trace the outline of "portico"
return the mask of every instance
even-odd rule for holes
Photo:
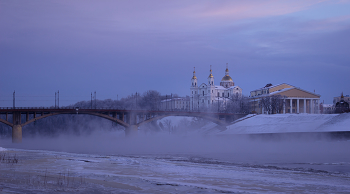
[[[275,96],[274,100],[279,99],[283,102],[279,104],[280,109],[273,111],[273,113],[281,113],[285,114],[288,113],[292,113],[296,114],[300,113],[319,114],[320,112],[319,106],[320,102],[320,95],[292,86],[288,84],[283,83],[283,84],[274,85],[270,84],[266,85],[265,87],[251,92],[252,111],[259,113],[266,113],[261,103],[261,99],[263,99],[267,97],[271,97]],[[265,108],[266,106],[266,99],[265,101]]]
[[[283,113],[303,113],[318,114],[319,112],[319,99],[315,98],[286,98],[285,100],[285,104],[283,108]]]

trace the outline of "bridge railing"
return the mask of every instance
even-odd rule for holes
[[[110,110],[129,111],[139,111],[146,112],[144,111],[155,112],[183,112],[202,113],[218,113],[239,114],[239,112],[233,112],[217,111],[213,111],[207,110],[203,111],[199,110],[195,110],[177,109],[169,109],[165,110],[161,109],[148,110],[142,109],[127,109],[123,108],[103,107],[91,108],[71,107],[59,107],[61,108],[55,107],[0,107],[0,110],[31,110],[35,109],[48,110],[74,110],[79,109],[79,110],[83,109],[88,110]]]
[[[47,110],[52,109],[75,109],[75,107],[67,107],[59,108],[55,107],[57,108],[53,107],[0,107],[0,109],[12,109],[10,110],[17,109],[49,109]]]

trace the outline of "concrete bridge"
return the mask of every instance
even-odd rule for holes
[[[217,124],[225,128],[229,123],[246,115],[246,114],[221,113],[203,112],[172,111],[157,111],[135,110],[106,109],[103,108],[97,109],[62,108],[43,108],[21,107],[17,107],[15,108],[0,108],[0,122],[12,127],[12,142],[17,143],[22,141],[22,128],[26,125],[38,120],[55,115],[68,114],[84,114],[97,116],[117,123],[125,127],[125,134],[129,135],[137,133],[138,127],[143,124],[169,116],[178,116],[199,117],[204,118]]]

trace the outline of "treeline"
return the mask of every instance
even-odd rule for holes
[[[22,131],[24,136],[34,136],[38,135],[49,136],[57,136],[62,134],[86,135],[91,133],[95,130],[105,130],[109,131],[116,130],[123,130],[125,128],[111,121],[91,115],[77,115],[57,115],[38,120],[23,127]],[[160,106],[160,101],[167,98],[166,94],[162,96],[159,92],[152,90],[142,93],[144,94],[135,93],[119,100],[106,99],[105,100],[82,101],[66,106],[62,106],[61,108],[75,107],[86,108],[100,108],[123,109],[134,109],[157,110]],[[0,122],[0,136],[10,137],[12,134],[12,128]],[[157,130],[162,130],[157,126],[152,126]],[[172,97],[178,97],[175,93]],[[10,121],[12,118],[9,118]]]
[[[152,90],[150,90],[143,93],[144,94],[136,93],[132,94],[126,97],[119,100],[115,100],[109,99],[103,100],[81,101],[67,107],[91,108],[101,108],[122,109],[126,109],[131,110],[129,109],[148,110],[158,110],[160,107],[160,103],[161,101],[166,99],[166,98],[170,99],[170,96],[174,98],[179,96],[177,94],[167,95],[161,95],[158,91]]]

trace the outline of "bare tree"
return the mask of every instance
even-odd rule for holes
[[[262,97],[260,100],[260,102],[259,106],[264,110],[263,113],[263,115],[266,111],[269,115],[271,112],[271,103],[270,98],[271,100],[270,96],[264,96],[266,97]]]
[[[277,95],[272,95],[270,96],[266,96],[261,98],[260,101],[260,107],[264,109],[264,113],[265,112],[268,114],[281,113],[283,109],[285,96]]]
[[[233,113],[248,113],[250,112],[249,105],[249,99],[245,96],[237,94],[234,95],[233,94],[231,98],[227,98],[226,105],[224,108],[225,113],[226,112]]]
[[[271,98],[270,103],[271,101],[271,113],[281,113],[283,110],[285,96],[277,95],[273,95],[269,98]]]
[[[146,92],[142,95],[142,96],[139,102],[139,106],[143,109],[150,110],[156,110],[160,107],[159,106],[161,100],[161,96],[160,93],[154,90],[150,90]]]
[[[163,121],[165,123],[162,125],[166,127],[163,127],[169,131],[171,131],[172,125],[172,123],[170,119],[167,119]]]

